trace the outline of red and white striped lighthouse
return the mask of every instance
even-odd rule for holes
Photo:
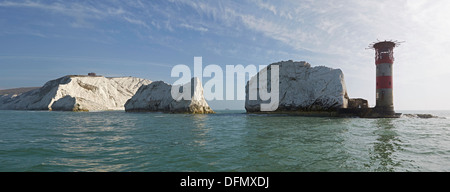
[[[376,77],[376,103],[375,110],[379,113],[387,115],[394,115],[393,92],[393,65],[394,61],[393,50],[395,47],[400,45],[400,42],[394,41],[380,41],[375,43],[371,44],[369,48],[373,48],[375,51]]]

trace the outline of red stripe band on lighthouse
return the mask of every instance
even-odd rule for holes
[[[393,87],[393,85],[392,80],[393,80],[392,76],[379,76],[377,77],[376,78],[376,89],[390,89],[388,88],[392,89]]]
[[[376,59],[375,65],[376,63],[376,65],[384,63],[388,63],[393,64],[393,59],[391,59],[388,55],[384,55],[384,57]]]

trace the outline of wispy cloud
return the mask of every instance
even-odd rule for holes
[[[103,16],[108,12],[101,11],[93,7],[88,6],[75,3],[64,4],[57,2],[50,4],[44,4],[39,2],[31,1],[14,2],[8,1],[2,1],[4,2],[0,2],[0,7],[12,7],[33,8],[40,9],[50,11],[57,12],[62,14],[74,16],[77,15],[77,17],[96,17]]]
[[[0,32],[0,36],[5,35],[27,35],[37,37],[45,38],[49,38],[49,36],[41,32],[34,30],[23,30],[19,29],[15,30],[9,29],[5,29],[1,31]]]
[[[122,18],[129,23],[137,25],[148,29],[149,28],[151,27],[144,21],[138,19],[134,19],[127,16],[123,16]]]
[[[256,5],[260,8],[264,10],[267,10],[271,12],[275,15],[277,15],[277,11],[278,12],[275,6],[271,4],[267,3],[262,0],[257,0],[255,1],[254,1]]]
[[[24,1],[4,1],[0,2],[0,7],[10,7],[23,8],[38,9],[67,16],[75,19],[71,24],[71,26],[78,28],[91,25],[88,20],[93,19],[102,19],[107,17],[118,16],[126,14],[125,10],[121,8],[109,7],[97,7],[93,5],[89,4],[84,4],[80,2],[65,2],[63,3],[59,2],[55,2],[47,4],[39,1],[33,1],[28,0]]]
[[[299,25],[294,25],[281,20],[286,16],[292,14],[288,13],[282,13],[283,16],[267,18],[265,15],[267,10],[276,15],[281,15],[275,6],[261,1],[255,1],[257,6],[263,9],[265,11],[254,13],[246,12],[245,9],[238,9],[239,4],[229,4],[221,6],[211,5],[205,2],[189,1],[178,1],[187,5],[197,10],[200,14],[208,16],[213,18],[215,22],[211,24],[219,29],[222,25],[226,26],[230,25],[236,29],[236,26],[241,26],[254,32],[263,34],[267,37],[280,41],[299,50],[311,50],[315,47],[308,47],[305,41],[314,39],[314,33],[310,33],[301,26]],[[203,25],[209,25],[212,23],[207,23]]]
[[[185,23],[180,24],[181,27],[191,30],[193,30],[201,32],[207,32],[208,30],[209,29],[199,26],[195,26]]]

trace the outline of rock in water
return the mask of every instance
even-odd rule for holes
[[[271,64],[267,68],[268,74],[267,76],[269,80],[268,85],[270,85],[270,76],[271,66],[275,65],[279,65],[279,104],[277,109],[273,112],[277,113],[294,112],[319,112],[323,111],[328,112],[335,111],[340,108],[347,108],[348,102],[348,97],[343,72],[339,69],[334,69],[322,66],[315,67],[311,67],[309,63],[303,61],[297,62],[290,60]],[[245,107],[248,113],[262,112],[260,106],[263,103],[269,103],[269,101],[262,101],[259,97],[259,87],[255,86],[249,88],[249,82],[247,82]],[[258,93],[258,97],[257,100],[249,100],[249,89],[254,93]],[[257,77],[261,72],[265,72],[265,70],[261,70],[258,74],[251,78],[250,82],[257,82]]]
[[[435,116],[431,114],[404,114],[405,117],[416,118],[428,119],[431,118],[440,118],[442,117]]]
[[[125,107],[126,112],[157,112],[180,113],[186,113],[201,114],[214,113],[214,111],[210,108],[203,95],[203,88],[201,83],[198,78],[193,78],[190,83],[184,85],[190,84],[191,90],[191,100],[183,100],[178,101],[173,98],[171,92],[172,87],[173,86],[161,81],[154,82],[148,85],[141,87],[131,99],[126,102]]]
[[[43,87],[13,97],[5,98],[5,95],[0,101],[0,109],[13,110],[45,110],[68,111],[92,111],[115,110],[124,110],[124,105],[127,100],[133,96],[140,86],[149,84],[152,82],[145,79],[130,77],[109,78],[101,76],[89,77],[91,76],[67,76],[47,82]]]

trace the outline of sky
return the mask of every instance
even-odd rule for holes
[[[313,66],[323,66],[342,69],[350,98],[366,98],[371,106],[375,106],[375,74],[374,51],[367,48],[369,44],[378,40],[396,40],[405,42],[394,50],[394,102],[396,110],[450,110],[450,89],[447,84],[450,80],[450,0],[427,1],[423,0],[370,0],[366,1],[354,0],[279,0],[275,1],[261,0],[210,1],[204,0],[191,1],[187,0],[82,0],[78,1],[56,0],[0,0],[0,89],[41,86],[47,81],[71,74],[85,74],[92,72],[107,76],[131,76],[172,83],[178,79],[170,76],[172,67],[179,64],[193,66],[195,57],[202,57],[204,66],[212,64],[218,65],[225,69],[225,65],[266,65],[283,60],[306,61]],[[208,101],[213,109],[230,108],[243,109],[243,101]],[[204,83],[209,78],[203,78]]]

